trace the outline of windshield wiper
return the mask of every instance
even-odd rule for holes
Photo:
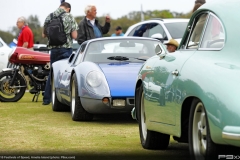
[[[139,60],[146,61],[146,59],[137,58],[133,57],[129,57],[117,56],[113,56],[106,58],[110,60],[114,60],[125,61],[130,59],[128,58],[131,58]]]

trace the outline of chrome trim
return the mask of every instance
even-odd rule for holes
[[[226,139],[235,140],[240,140],[240,134],[230,133],[226,132],[222,132],[222,138]]]
[[[131,115],[133,119],[137,120],[136,115],[136,110],[134,106],[131,112]]]
[[[197,14],[194,18],[192,23],[191,24],[191,29],[188,34],[187,36],[188,36],[186,39],[185,44],[181,44],[184,45],[185,45],[183,49],[185,50],[189,50],[188,45],[194,29],[196,26],[196,24],[198,21],[196,23],[196,20],[197,16],[199,21],[199,15],[200,16],[204,14],[208,14],[206,20],[205,24],[204,25],[203,29],[201,33],[201,38],[200,36],[199,42],[201,42],[204,35],[205,33],[206,28],[209,18],[209,13],[211,12],[207,11],[203,11],[205,12],[201,12]],[[197,50],[199,47],[198,46],[200,46],[199,43],[197,47],[196,49],[190,49],[193,50]],[[193,26],[194,24],[194,28]],[[202,34],[203,32],[204,34]]]
[[[14,71],[14,68],[6,68],[2,69],[3,72],[10,71]]]

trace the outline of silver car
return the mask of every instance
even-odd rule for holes
[[[8,56],[9,54],[12,50],[13,49],[9,47],[1,38],[0,36],[0,72],[1,72],[3,68],[7,68],[8,62]]]
[[[172,18],[166,19],[156,18],[154,19],[146,20],[133,25],[129,27],[124,36],[131,36],[144,37],[148,37],[160,39],[164,43],[171,39],[175,39],[176,40],[180,43],[182,37],[187,27],[187,25],[189,21],[189,19],[177,18]]]

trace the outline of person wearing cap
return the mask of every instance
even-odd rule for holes
[[[124,32],[123,34],[122,29],[120,26],[117,26],[115,30],[115,31],[116,32],[111,35],[112,37],[119,36],[124,36]]]
[[[179,45],[179,44],[175,39],[171,39],[166,43],[165,44],[167,47],[168,52],[170,53],[175,52]]]
[[[64,28],[64,32],[66,33],[67,41],[67,42],[62,45],[55,46],[49,45],[49,41],[48,44],[48,49],[49,47],[51,53],[50,56],[50,64],[51,64],[59,60],[67,58],[72,54],[73,39],[76,39],[77,37],[78,24],[77,23],[73,16],[70,13],[71,9],[71,5],[70,4],[66,2],[62,2],[59,7],[58,9],[53,12],[53,16],[58,16],[61,14],[62,19]],[[51,91],[50,78],[51,76],[49,72],[49,76],[48,79],[46,83],[45,90],[43,98],[43,105],[47,105],[51,103]],[[44,24],[42,36],[45,37],[47,37],[46,32],[46,28],[51,19],[51,12],[46,18]],[[65,12],[64,14],[61,13]]]

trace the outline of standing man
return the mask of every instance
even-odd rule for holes
[[[96,18],[97,10],[95,6],[93,5],[87,5],[85,9],[85,15],[86,15],[81,21],[79,24],[78,36],[77,40],[80,46],[84,41],[95,38],[99,38],[103,36],[103,34],[107,34],[109,32],[110,26],[110,17],[108,16],[106,16],[105,25],[103,26],[101,26]]]
[[[179,44],[175,39],[171,39],[166,43],[165,44],[167,47],[168,52],[170,53],[175,52],[179,45]]]
[[[77,33],[78,27],[77,23],[74,18],[70,13],[71,9],[71,5],[66,2],[62,2],[64,3],[61,3],[58,9],[53,12],[54,13],[48,15],[44,23],[44,30],[42,34],[43,37],[48,37],[49,40],[51,40],[51,36],[53,35],[57,37],[59,34],[50,33],[54,31],[48,28],[53,17],[60,17],[62,20],[63,27],[63,31],[66,35],[65,39],[65,43],[57,45],[56,43],[58,42],[54,41],[54,46],[52,41],[48,41],[48,47],[50,50],[50,64],[51,64],[59,60],[67,58],[72,54],[72,50],[73,40],[77,38]],[[50,80],[51,76],[50,73],[46,84],[43,100],[43,105],[47,105],[51,103],[51,89]]]
[[[17,45],[18,47],[22,47],[27,48],[33,50],[33,48],[34,40],[32,31],[28,26],[26,18],[22,16],[17,19],[17,23],[16,24],[17,26],[20,30],[17,40],[18,40]]]
[[[120,26],[117,26],[115,30],[115,31],[116,32],[111,35],[112,37],[119,36],[124,36],[124,32],[123,34],[122,29]]]

